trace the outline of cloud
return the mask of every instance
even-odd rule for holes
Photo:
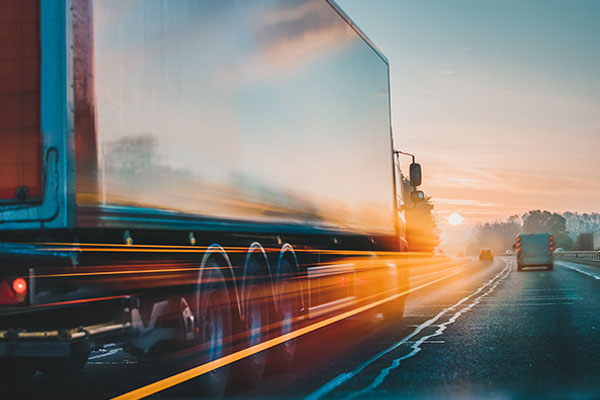
[[[464,184],[476,183],[480,183],[481,181],[480,179],[470,178],[460,178],[448,177],[446,180],[450,182]]]
[[[329,6],[322,1],[310,0],[310,1],[279,8],[270,12],[257,14],[255,20],[249,23],[256,43],[256,50],[248,56],[244,69],[247,74],[262,76],[267,76],[275,72],[285,72],[333,48],[339,47],[357,38],[356,32]]]
[[[497,203],[485,202],[481,202],[476,200],[470,199],[455,199],[439,198],[434,199],[435,204],[439,204],[458,205],[464,206],[487,207],[502,207],[502,205]]]

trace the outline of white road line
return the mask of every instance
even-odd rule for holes
[[[348,399],[353,399],[359,396],[375,389],[382,383],[392,370],[398,368],[400,365],[401,361],[412,357],[422,350],[421,345],[430,339],[437,336],[441,336],[448,326],[452,324],[463,314],[467,312],[480,302],[481,299],[493,292],[498,285],[509,275],[512,269],[512,264],[508,263],[501,273],[502,274],[498,279],[494,280],[493,284],[488,290],[477,297],[469,304],[465,306],[454,314],[448,321],[438,325],[437,329],[434,333],[423,337],[411,346],[412,350],[411,352],[401,357],[394,359],[389,367],[382,369],[378,375],[369,386],[360,391],[355,392],[346,398]],[[462,304],[463,300],[461,300],[452,307],[446,310],[449,311],[455,309]],[[487,286],[487,284],[482,287],[481,288]]]
[[[564,267],[578,272],[589,276],[597,280],[600,280],[600,273],[594,271],[594,272],[588,270],[582,266],[578,264],[569,262],[560,261],[556,261],[555,263]],[[596,267],[592,267],[590,268],[594,268]]]
[[[445,330],[447,325],[454,322],[461,314],[467,311],[477,304],[479,299],[492,292],[500,282],[509,275],[512,269],[512,263],[504,260],[506,266],[492,278],[469,295],[460,300],[452,306],[444,309],[435,316],[417,327],[413,332],[399,341],[374,356],[357,367],[353,371],[341,374],[318,389],[306,397],[305,400],[316,400],[322,398],[338,387],[362,372],[367,366],[406,343],[426,328],[434,324],[446,313],[455,309],[472,298],[478,295],[488,287],[493,286],[490,290],[476,298],[474,302],[457,313],[447,322],[438,326],[438,330],[434,334],[426,336],[413,345],[413,351],[409,355],[393,361],[398,363],[403,359],[411,357],[420,351],[419,345],[432,337],[440,335]],[[377,378],[365,389],[355,393],[354,397],[374,388],[378,386],[385,377],[395,366],[394,365],[381,371]]]
[[[87,360],[93,360],[109,356],[113,355],[121,351],[121,349],[120,348],[116,348],[111,350],[106,353],[105,353],[87,358],[89,359]]]
[[[480,304],[481,307],[488,307],[492,308],[496,307],[500,304],[511,307],[517,307],[540,306],[557,306],[574,305],[575,303],[571,301],[563,301],[565,302],[538,303],[532,302],[526,303],[528,302],[518,303],[496,303]]]
[[[88,365],[130,365],[137,364],[137,362],[136,361],[128,360],[124,360],[122,361],[99,361],[89,362]]]

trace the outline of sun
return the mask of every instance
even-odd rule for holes
[[[460,214],[456,213],[452,213],[448,218],[448,221],[450,225],[456,226],[461,224],[464,219]]]

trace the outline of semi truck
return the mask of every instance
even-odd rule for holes
[[[388,297],[400,316],[404,306],[402,294],[408,286],[407,272],[394,257],[408,250],[405,235],[403,177],[391,127],[389,61],[333,0],[232,1],[154,0],[127,2],[117,0],[0,0],[0,282],[0,358],[4,382],[25,381],[37,370],[45,373],[72,372],[84,367],[91,349],[118,342],[144,366],[167,360],[193,366],[215,360],[241,348],[253,346],[345,310]],[[240,379],[253,383],[261,378],[268,358],[289,366],[296,352],[295,339],[242,360]],[[212,394],[222,393],[231,368],[226,366],[199,378],[201,389]],[[421,169],[414,161],[410,168],[411,200],[420,201]]]

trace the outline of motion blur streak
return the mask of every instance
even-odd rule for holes
[[[391,301],[439,282],[466,271],[465,264],[458,267],[450,268],[451,272],[444,274],[441,270],[442,276],[396,294],[385,298],[353,309],[309,325],[289,333],[269,340],[254,346],[238,351],[226,356],[195,367],[116,397],[112,400],[127,400],[140,399],[151,395],[197,377],[206,373],[286,342],[358,314],[367,311]]]
[[[93,243],[62,243],[42,242],[40,243],[35,243],[41,251],[94,251],[101,252],[105,251],[144,252],[182,252],[201,253],[207,250],[211,246],[151,245],[121,244]],[[430,259],[430,253],[424,252],[407,252],[360,250],[351,250],[347,249],[339,250],[306,248],[308,249],[294,248],[295,253],[317,253],[331,255],[374,256],[391,256],[400,258],[419,257]],[[222,249],[229,253],[234,252],[243,253],[247,251],[247,247],[235,247],[223,246]],[[265,246],[265,252],[278,252],[282,249],[278,247],[269,248]]]

